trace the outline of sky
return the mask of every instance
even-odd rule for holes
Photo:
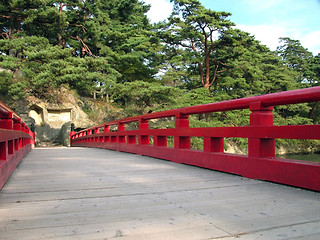
[[[233,15],[229,19],[236,24],[236,27],[255,36],[262,44],[266,45],[272,50],[276,50],[276,47],[280,45],[279,40],[280,37],[288,37],[295,40],[299,40],[302,46],[306,48],[316,56],[320,51],[320,0],[200,0],[203,6],[214,11],[224,11],[229,12]],[[151,8],[147,15],[152,22],[164,21],[170,14],[172,10],[172,5],[169,0],[144,0],[147,4],[151,4]]]

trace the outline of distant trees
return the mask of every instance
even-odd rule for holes
[[[302,47],[299,42],[288,38],[281,38],[281,44],[276,53],[264,46],[251,35],[235,28],[233,23],[228,20],[230,13],[214,11],[204,8],[198,0],[172,0],[174,7],[172,15],[168,18],[168,22],[158,26],[158,35],[163,43],[163,64],[161,68],[164,73],[162,77],[163,82],[171,86],[178,86],[193,89],[201,86],[212,91],[216,94],[220,92],[224,92],[233,97],[242,97],[254,94],[262,94],[299,88],[301,83],[308,81],[308,86],[314,86],[318,81],[315,74],[316,64],[312,64],[315,60],[312,54]]]
[[[277,53],[288,67],[294,70],[295,74],[295,80],[299,83],[306,83],[312,85],[316,85],[319,80],[315,78],[315,73],[312,68],[313,68],[313,64],[314,60],[313,54],[306,49],[301,45],[300,41],[291,39],[286,37],[280,39],[281,44],[277,49]]]
[[[11,74],[13,78],[12,83],[5,86],[14,98],[28,94],[33,94],[39,97],[46,97],[46,93],[62,84],[66,84],[84,94],[90,94],[98,86],[109,86],[121,82],[140,80],[149,81],[156,72],[152,59],[156,55],[158,40],[153,36],[152,27],[145,15],[149,7],[137,0],[115,0],[103,1],[97,0],[93,1],[85,0],[77,1],[69,0],[63,1],[41,0],[23,1],[5,1],[0,3],[0,51],[1,67],[11,71],[6,73],[6,78]],[[18,78],[13,73],[18,71],[21,73]]]

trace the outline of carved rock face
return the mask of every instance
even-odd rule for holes
[[[58,145],[69,145],[69,141],[70,127],[72,122],[77,129],[83,129],[88,127],[94,125],[94,122],[89,119],[87,115],[82,109],[79,105],[80,100],[76,98],[72,92],[68,91],[62,91],[60,97],[62,100],[58,103],[48,103],[43,101],[39,99],[33,98],[28,99],[29,105],[28,109],[23,110],[29,115],[26,117],[28,122],[33,122],[35,126],[36,143],[38,146],[45,145],[43,146]]]

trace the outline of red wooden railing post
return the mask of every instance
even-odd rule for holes
[[[181,149],[190,149],[190,137],[188,136],[175,136],[174,139],[174,148]],[[189,122],[188,115],[177,114],[176,117],[175,124],[175,128],[189,128]]]
[[[21,129],[21,119],[17,119],[13,121],[13,130],[20,131]],[[20,142],[21,140],[21,138],[17,138],[19,139],[15,139],[14,142],[14,150],[17,151],[21,148]]]
[[[11,140],[4,142],[1,147],[2,149],[1,148],[0,160],[6,160],[8,155],[14,153],[14,140]],[[13,128],[13,114],[12,112],[10,113],[1,119],[0,120],[0,128],[5,129],[12,130]]]
[[[137,139],[136,135],[127,135],[126,138],[127,136],[126,142],[129,144],[137,144]]]
[[[248,156],[250,157],[267,158],[271,158],[275,157],[275,139],[273,138],[249,138],[248,141]],[[273,124],[273,116],[272,111],[273,107],[263,107],[261,103],[262,102],[257,102],[250,105],[250,109],[252,112],[250,115],[250,126],[272,126]],[[253,131],[257,131],[254,128]]]
[[[32,135],[31,143],[33,149],[35,146],[35,132],[34,131],[32,132],[31,130],[31,137]],[[20,146],[20,145],[19,144],[19,146]]]
[[[125,131],[125,124],[120,122],[118,124],[118,132],[122,132]],[[125,136],[119,135],[118,138],[118,143],[125,143]]]
[[[125,131],[125,124],[120,122],[118,124],[118,131]]]
[[[21,146],[23,147],[27,144],[26,141],[27,141],[24,137],[22,140]],[[22,123],[21,126],[21,132],[25,132],[25,123]]]
[[[224,152],[224,138],[222,137],[204,137],[204,151],[207,152]]]
[[[136,144],[136,136],[134,135],[128,135],[127,138],[127,143],[130,144]]]
[[[110,132],[110,126],[108,125],[104,125],[104,132]]]
[[[24,140],[22,137],[19,142],[19,149],[21,149],[24,145]],[[24,124],[23,122],[20,122],[20,131],[23,132],[23,128]],[[35,141],[35,135],[33,135],[34,139]]]
[[[150,139],[149,135],[145,135],[139,134],[138,137],[138,143],[141,145],[149,145],[150,143]],[[149,129],[149,127],[148,120],[142,119],[140,119],[139,122],[139,130]]]
[[[97,127],[95,128],[94,129],[94,134],[96,134],[100,133],[100,129],[101,128]],[[100,138],[99,137],[95,137],[94,140],[94,142],[99,142],[100,140]]]
[[[24,125],[24,132],[28,134],[29,134],[29,130],[28,126],[24,123],[23,127]],[[31,139],[27,138],[26,140],[25,138],[25,145],[31,144]]]
[[[108,125],[104,125],[104,133],[109,133],[110,131],[110,126]],[[110,142],[110,136],[104,136],[104,142],[107,142],[105,143]]]
[[[166,147],[167,145],[167,136],[155,136],[154,139],[154,146],[161,146]]]

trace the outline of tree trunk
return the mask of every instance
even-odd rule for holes
[[[211,85],[210,86],[209,82],[205,82],[205,84],[203,84],[203,87],[207,89],[209,89]]]

